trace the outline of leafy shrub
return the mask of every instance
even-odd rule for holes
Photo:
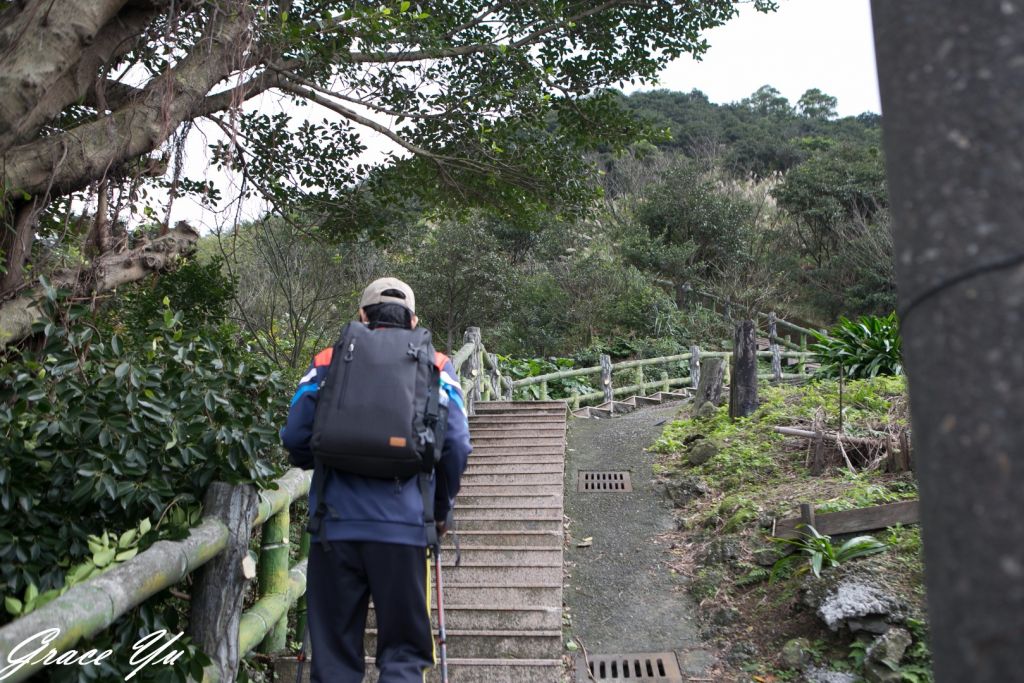
[[[0,588],[8,614],[0,615],[0,623],[38,607],[71,585],[126,561],[161,538],[180,538],[198,518],[198,504],[211,481],[267,483],[277,471],[268,457],[280,441],[275,429],[288,392],[277,372],[249,352],[232,328],[214,322],[217,310],[194,311],[189,325],[164,297],[156,318],[143,325],[145,310],[152,310],[153,288],[143,288],[120,300],[118,309],[97,315],[79,304],[68,305],[62,294],[48,287],[42,305],[49,321],[38,326],[40,349],[9,350],[0,360],[0,538]],[[126,665],[139,632],[167,628],[176,633],[182,605],[173,606],[165,592],[124,616],[109,632],[91,640],[90,647],[111,644],[126,657],[110,659],[103,667]],[[71,681],[77,676],[119,677],[92,667],[66,667],[50,676]],[[190,668],[203,663],[203,656],[193,653],[180,660],[181,667],[160,669],[183,681]],[[185,640],[174,644],[192,650]]]
[[[819,577],[823,568],[837,566],[858,558],[884,552],[889,546],[872,536],[865,535],[850,539],[838,546],[833,544],[830,536],[820,534],[813,526],[808,526],[802,537],[797,539],[773,538],[773,542],[795,546],[800,552],[779,559],[773,567],[772,574],[773,580],[784,570],[794,564],[805,563],[796,570],[798,574],[809,570]]]
[[[844,317],[830,331],[828,335],[816,334],[817,342],[809,346],[821,362],[820,375],[835,378],[841,374],[849,378],[871,378],[881,375],[903,375],[901,343],[896,316],[894,312],[887,316],[863,316],[854,322]]]
[[[545,358],[517,359],[499,355],[498,359],[503,373],[515,380],[538,376],[572,369],[576,362],[567,358]],[[557,399],[569,398],[573,393],[583,394],[595,391],[585,376],[552,380],[548,382],[548,398]],[[538,400],[542,397],[540,383],[520,388],[517,392],[515,400]]]

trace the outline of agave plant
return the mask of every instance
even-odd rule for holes
[[[819,374],[829,377],[843,376],[856,379],[870,378],[880,375],[903,375],[901,343],[895,311],[887,316],[863,316],[854,322],[844,317],[830,330],[828,335],[816,334],[817,342],[809,346],[821,362]]]
[[[837,566],[854,559],[879,553],[889,549],[886,544],[872,536],[867,535],[855,537],[837,546],[832,541],[830,536],[821,534],[812,526],[807,526],[803,536],[795,539],[777,538],[771,540],[779,543],[795,546],[800,552],[779,559],[773,567],[771,577],[772,581],[787,567],[793,564],[805,563],[796,570],[798,574],[809,570],[819,577],[822,569],[826,567]]]

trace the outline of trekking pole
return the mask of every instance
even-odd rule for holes
[[[446,632],[444,612],[443,593],[443,583],[441,569],[440,547],[439,543],[434,552],[435,560],[435,573],[437,598],[440,654],[440,683],[449,683],[447,664],[446,641]]]
[[[297,657],[298,664],[297,671],[296,683],[304,683],[303,675],[309,651],[309,637],[308,616],[304,627],[303,632],[301,649]]]

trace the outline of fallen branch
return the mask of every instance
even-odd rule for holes
[[[884,448],[885,442],[881,439],[849,436],[836,433],[820,432],[821,437],[829,441],[838,442],[840,439],[847,444],[877,448]],[[820,434],[813,431],[789,427],[776,426],[772,429],[778,433],[788,436],[794,436],[812,439],[816,438]]]
[[[61,270],[50,277],[51,284],[56,288],[67,289],[76,297],[91,297],[172,267],[179,258],[192,252],[200,235],[183,221],[167,234],[147,242],[136,248],[123,252],[110,252],[94,259],[89,268]],[[15,297],[0,303],[0,348],[23,338],[29,334],[34,323],[42,319],[42,312],[36,305],[42,294],[38,286],[27,290]]]

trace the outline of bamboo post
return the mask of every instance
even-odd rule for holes
[[[305,591],[296,603],[296,627],[297,629],[296,638],[299,642],[303,641],[306,632],[307,624],[307,596]],[[311,540],[311,536],[308,532],[304,532],[301,537],[299,550],[298,561],[301,562],[308,558]]]
[[[801,353],[805,353],[807,350],[807,337],[806,333],[800,333],[800,349]],[[797,364],[797,374],[805,374],[805,357],[801,356]]]
[[[635,370],[635,383],[639,388],[637,394],[641,396],[645,396],[646,394],[644,382],[644,372],[642,366],[638,366]]]
[[[549,393],[547,380],[545,380],[540,383],[540,396],[541,400],[549,400]]]
[[[664,370],[661,373],[661,390],[666,393],[670,392],[669,375],[668,371]]]
[[[473,350],[462,367],[463,371],[462,375],[470,380],[470,386],[466,393],[467,415],[471,416],[475,415],[475,403],[481,400],[480,363],[480,356],[478,352],[481,338],[479,327],[469,327],[464,334],[464,344],[474,344]]]
[[[279,512],[271,517],[263,526],[261,547],[258,566],[258,584],[261,597],[284,593],[288,591],[289,553],[289,534],[290,520],[289,507],[285,507]],[[285,649],[287,645],[287,615],[271,627],[266,636],[259,646],[259,651],[265,654],[272,654]]]
[[[502,389],[501,379],[502,379],[499,369],[497,355],[493,353],[488,353],[487,358],[490,368],[490,375],[491,385],[493,389],[493,394],[489,400],[500,400],[502,397],[501,393]]]
[[[771,363],[773,380],[777,382],[781,381],[782,377],[781,359],[779,346],[776,340],[777,334],[776,314],[774,311],[769,313],[768,322],[768,333],[770,346],[770,350],[772,354]]]
[[[691,382],[691,385],[695,390],[699,384],[700,374],[700,348],[696,344],[690,347],[691,356],[689,362],[689,366]]]
[[[800,519],[805,529],[812,527],[816,527],[816,520],[814,508],[813,504],[800,504]]]
[[[252,527],[258,508],[258,495],[254,487],[247,485],[231,485],[215,481],[210,485],[204,498],[203,507],[206,513],[221,520],[229,528],[229,541],[225,550],[203,567],[198,573],[191,596],[189,630],[192,640],[211,660],[220,681],[234,681],[237,675],[241,654],[238,636],[243,603],[251,575],[247,575],[243,560],[248,558],[248,548]]]
[[[606,354],[600,354],[601,380],[601,385],[605,402],[609,402],[613,401],[612,368],[612,362],[610,356]]]
[[[573,410],[578,410],[580,407],[580,394],[578,390],[574,389],[571,392],[571,405]]]

